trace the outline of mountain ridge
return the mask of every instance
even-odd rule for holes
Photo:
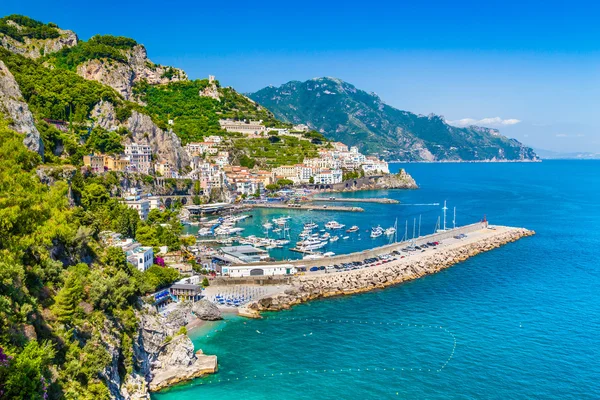
[[[273,112],[278,119],[292,123],[304,123],[331,139],[358,146],[360,150],[392,159],[407,161],[474,161],[478,160],[497,161],[507,160],[534,161],[539,160],[533,150],[514,139],[505,138],[497,129],[475,126],[461,128],[448,125],[442,116],[434,114],[420,115],[407,111],[397,109],[383,102],[374,92],[368,93],[338,78],[324,77],[303,81],[292,80],[278,87],[271,85],[249,95],[249,97]]]

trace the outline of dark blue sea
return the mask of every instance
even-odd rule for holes
[[[452,226],[453,210],[456,206],[458,226],[487,217],[490,223],[526,227],[537,231],[536,235],[477,256],[434,275],[377,292],[316,301],[283,312],[266,314],[263,320],[247,320],[235,317],[207,325],[190,334],[198,348],[219,358],[219,373],[152,395],[156,400],[204,399],[208,400],[417,398],[426,399],[600,399],[600,161],[546,161],[540,163],[439,164],[395,164],[393,168],[405,167],[421,187],[413,191],[398,190],[352,193],[344,196],[387,197],[399,200],[401,204],[361,204],[365,213],[298,212],[292,215],[292,230],[311,219],[320,224],[334,218],[345,225],[360,225],[362,237],[355,236],[327,250],[342,253],[384,244],[386,239],[371,240],[365,230],[379,224],[385,228],[398,221],[400,237],[408,220],[411,236],[413,221],[421,217],[421,234],[432,233],[441,210],[444,199],[448,204],[448,225]],[[246,234],[261,232],[257,226],[270,218],[288,213],[258,210],[246,224]],[[289,251],[280,250],[282,258],[295,257]]]

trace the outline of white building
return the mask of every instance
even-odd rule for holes
[[[237,132],[242,133],[248,135],[263,135],[266,131],[266,127],[262,124],[262,120],[258,121],[236,121],[228,119],[224,120],[219,120],[219,123],[222,129],[226,130],[228,132]]]
[[[205,142],[216,143],[214,144],[219,144],[222,142],[222,138],[220,136],[212,135],[205,138]]]
[[[150,210],[157,209],[161,209],[163,206],[163,202],[161,198],[157,196],[149,196],[148,199],[149,204],[149,208]]]
[[[145,221],[147,219],[150,208],[150,200],[140,198],[140,196],[130,196],[123,201],[129,208],[136,209],[141,219]]]
[[[342,177],[343,175],[341,170],[322,170],[322,171],[314,175],[314,184],[334,184],[342,182]]]
[[[129,262],[136,266],[137,269],[142,272],[146,270],[153,265],[153,247],[144,247],[140,246],[131,251],[127,253],[128,257],[127,258],[128,262]]]
[[[298,270],[291,264],[281,264],[279,265],[260,265],[262,266],[254,265],[236,265],[224,266],[222,269],[222,275],[226,276],[235,277],[262,276],[289,275],[295,274]]]
[[[152,168],[152,155],[151,146],[133,143],[131,144],[125,145],[125,153],[129,158],[130,162],[129,167],[134,171],[146,174],[149,174]]]

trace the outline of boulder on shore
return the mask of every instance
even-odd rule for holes
[[[203,299],[193,304],[192,309],[192,313],[199,319],[208,321],[221,320],[222,316],[220,311],[216,305],[205,299]]]

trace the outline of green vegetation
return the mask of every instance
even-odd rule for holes
[[[237,139],[234,143],[234,147],[239,150],[247,153],[246,157],[241,157],[240,161],[240,165],[252,168],[257,161],[266,166],[271,167],[301,163],[303,162],[304,158],[310,158],[318,156],[317,146],[305,140],[301,140],[294,137],[285,136],[281,138],[281,142],[273,143],[266,138],[262,139]]]
[[[228,134],[220,128],[219,119],[229,118],[242,119],[263,120],[266,126],[288,126],[276,120],[270,112],[256,105],[230,88],[218,88],[221,100],[217,100],[207,97],[198,94],[210,85],[207,79],[190,81],[174,82],[164,85],[150,85],[143,81],[134,86],[133,93],[146,103],[148,112],[165,126],[171,118],[174,122],[173,128],[184,144],[195,141],[201,141],[203,137],[208,135],[237,136],[234,134]]]
[[[57,67],[75,71],[77,66],[89,60],[96,59],[103,60],[103,59],[121,62],[127,62],[127,58],[122,50],[129,50],[138,44],[136,41],[126,37],[106,35],[97,35],[86,41],[81,41],[75,46],[70,48],[66,47],[48,57],[51,63]]]
[[[208,287],[209,286],[209,282],[207,278],[205,277],[202,282],[202,286],[204,287]]]
[[[153,265],[144,272],[144,277],[149,285],[154,289],[151,290],[155,291],[166,287],[170,285],[179,279],[179,272],[175,269],[167,267],[162,267],[157,265]]]
[[[130,233],[140,223],[136,213],[107,196],[107,188],[116,183],[113,175],[90,178],[77,173],[71,181],[77,207],[69,208],[67,183],[60,180],[50,187],[43,185],[34,174],[41,160],[38,155],[27,150],[22,143],[22,136],[8,129],[4,120],[0,119],[0,227],[0,346],[6,354],[12,357],[7,366],[0,367],[0,386],[10,398],[41,398],[46,390],[51,398],[108,398],[108,391],[100,374],[111,361],[101,335],[122,334],[133,337],[136,325],[133,308],[139,295],[153,290],[141,273],[127,262],[119,249],[103,249],[99,244],[97,235],[101,230],[114,229]]]
[[[0,19],[0,33],[4,34],[20,42],[25,42],[25,39],[47,39],[58,38],[61,34],[54,23],[45,24],[39,21],[34,20],[28,17],[20,15],[10,15]],[[9,22],[10,21],[20,25],[20,29]]]
[[[40,62],[28,59],[22,56],[11,53],[4,48],[0,48],[0,59],[3,60],[17,81],[25,99],[38,119],[46,118],[79,123],[87,122],[91,110],[100,100],[109,101],[118,106],[124,104],[120,97],[113,89],[95,81],[86,80],[75,73],[59,69],[50,69],[43,66]]]

